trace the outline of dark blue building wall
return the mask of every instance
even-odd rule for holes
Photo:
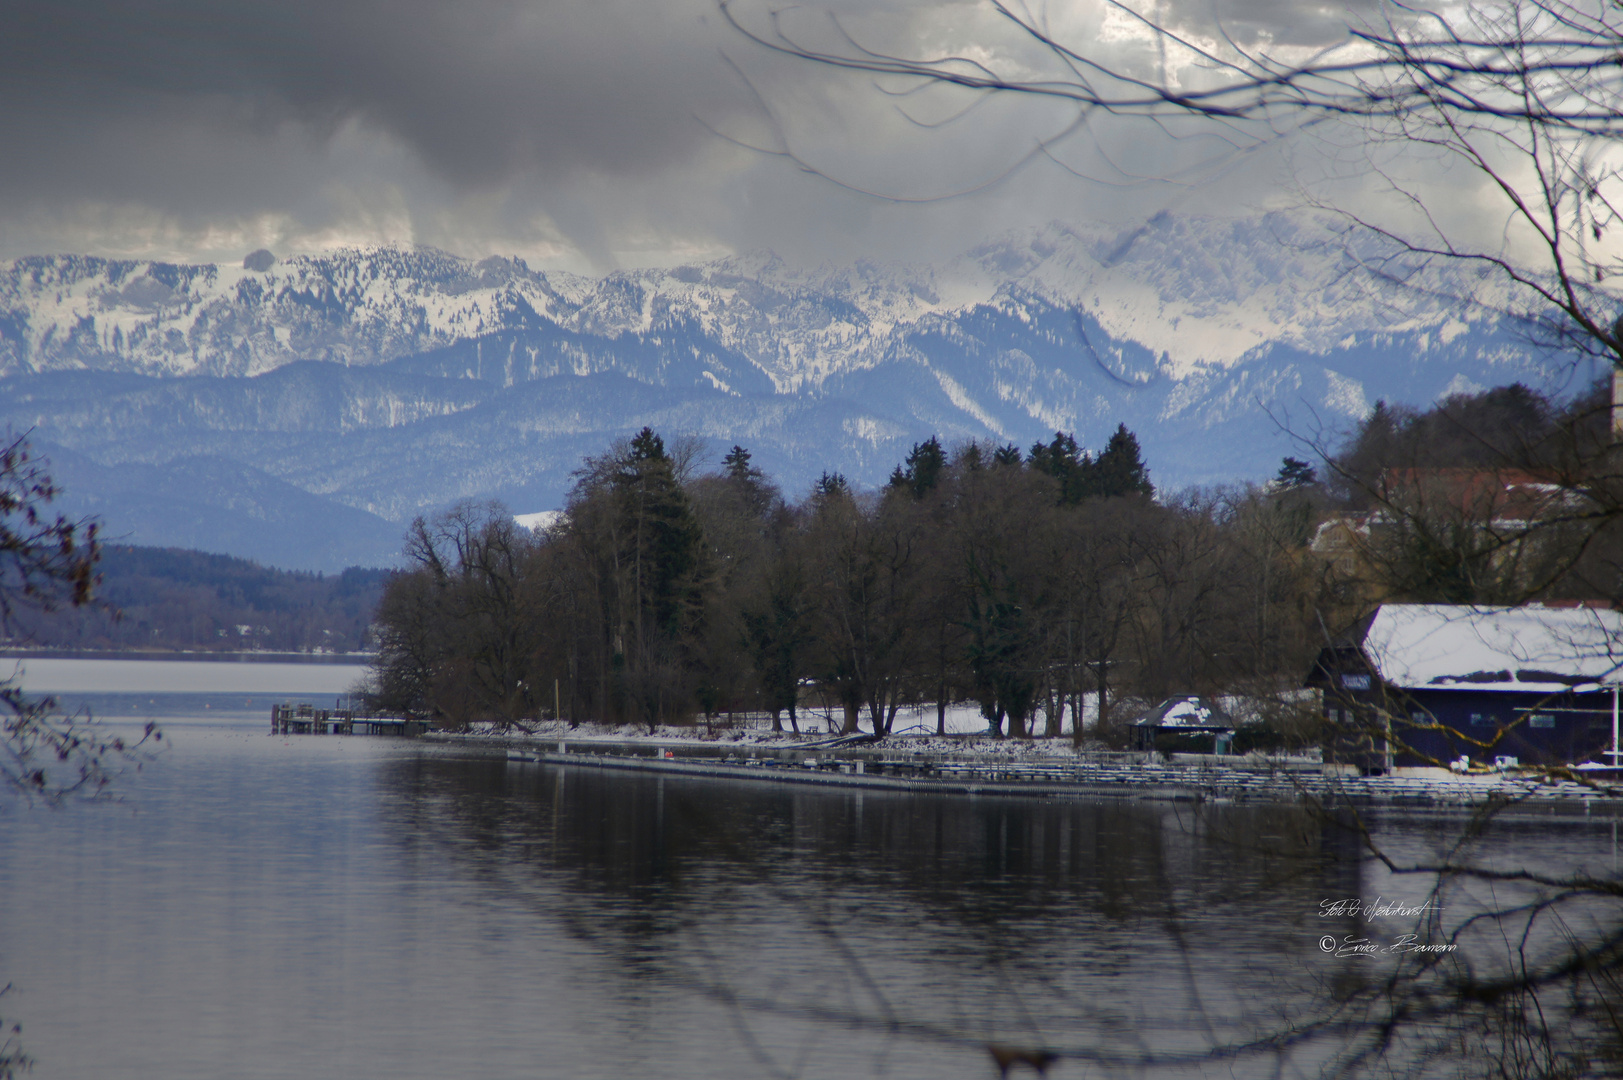
[[[1436,731],[1418,727],[1404,731],[1404,738],[1418,753],[1449,762],[1463,755],[1482,765],[1499,756],[1516,757],[1523,764],[1550,765],[1575,764],[1598,757],[1611,746],[1611,693],[1558,694],[1437,688],[1409,690],[1402,695],[1421,724],[1435,723],[1449,730]],[[1423,764],[1418,755],[1400,755],[1397,764]]]
[[[1612,695],[1609,690],[1559,694],[1440,686],[1406,689],[1385,684],[1356,645],[1345,643],[1323,650],[1305,684],[1323,690],[1326,718],[1334,735],[1326,748],[1331,759],[1375,771],[1384,766],[1384,747],[1369,735],[1380,726],[1378,718],[1390,714],[1396,721],[1395,737],[1415,752],[1395,754],[1391,763],[1397,766],[1446,764],[1466,755],[1479,765],[1490,765],[1497,756],[1514,757],[1523,765],[1559,765],[1610,761],[1601,755],[1612,747]]]
[[[1465,755],[1478,764],[1491,764],[1497,756],[1515,757],[1524,765],[1557,765],[1607,760],[1600,755],[1612,747],[1611,696],[1609,692],[1552,695],[1541,693],[1434,688],[1410,690],[1378,687],[1365,691],[1327,695],[1327,709],[1356,708],[1362,717],[1378,717],[1388,711],[1393,717],[1395,739],[1413,752],[1397,751],[1392,764],[1403,766],[1445,764]]]

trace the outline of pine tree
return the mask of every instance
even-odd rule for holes
[[[1093,465],[1092,493],[1101,497],[1134,495],[1153,496],[1154,489],[1142,460],[1138,439],[1121,423]]]
[[[680,636],[694,617],[701,600],[705,551],[702,531],[685,493],[676,481],[672,463],[659,436],[646,427],[631,440],[631,452],[617,480],[624,531],[633,548],[628,554],[635,569],[635,589],[643,614],[651,616],[653,629],[673,637]]]
[[[1308,462],[1290,457],[1285,457],[1274,482],[1274,487],[1278,490],[1290,490],[1314,485],[1317,481],[1316,469]]]
[[[1040,442],[1033,445],[1026,461],[1032,470],[1054,477],[1059,486],[1059,497],[1061,505],[1074,505],[1093,493],[1093,461],[1080,447],[1073,434],[1056,431],[1054,438],[1046,445]]]
[[[897,466],[888,483],[892,489],[908,491],[916,499],[921,499],[938,485],[946,465],[946,457],[938,437],[933,436],[925,442],[915,444],[905,461],[905,466]]]
[[[850,493],[849,483],[842,473],[825,471],[814,484],[813,493],[813,498],[817,500],[824,500],[835,497],[847,497]]]
[[[723,463],[727,475],[734,480],[747,480],[758,479],[764,476],[764,472],[750,464],[752,455],[745,449],[735,444],[724,458]]]

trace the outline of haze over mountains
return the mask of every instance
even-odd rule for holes
[[[133,543],[193,547],[305,570],[391,563],[409,518],[465,497],[499,498],[521,513],[560,506],[582,457],[641,427],[702,437],[718,453],[739,442],[794,495],[827,468],[874,485],[922,438],[1030,443],[1063,428],[1096,449],[1122,421],[1137,433],[1160,488],[1267,477],[1286,453],[1302,454],[1276,421],[1302,432],[1348,422],[1380,398],[1416,402],[1521,378],[1554,389],[1584,381],[1566,357],[1543,353],[1491,314],[1495,297],[1470,311],[1436,297],[1470,292],[1454,266],[1423,270],[1408,289],[1380,289],[1321,220],[1282,217],[1218,220],[1163,216],[1127,233],[1052,225],[977,248],[942,266],[789,267],[767,254],[593,278],[535,271],[516,260],[467,261],[433,250],[350,250],[278,261],[260,252],[241,265],[180,265],[47,255],[0,267],[0,423],[32,434],[67,490],[70,510],[101,514],[111,533]]]

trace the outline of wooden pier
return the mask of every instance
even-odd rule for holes
[[[421,735],[428,729],[428,723],[403,718],[357,715],[353,709],[316,709],[313,705],[284,703],[272,706],[271,731],[273,735],[309,734],[314,735],[372,735],[410,737]]]

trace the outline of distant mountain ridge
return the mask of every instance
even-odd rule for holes
[[[1262,476],[1295,447],[1275,422],[1346,423],[1380,398],[1426,402],[1445,392],[1525,379],[1546,386],[1570,373],[1565,358],[1542,354],[1482,308],[1466,312],[1435,297],[1465,291],[1450,267],[1420,270],[1427,288],[1384,290],[1356,270],[1365,256],[1316,220],[1277,216],[1229,221],[1164,216],[1118,233],[1052,225],[981,246],[939,266],[858,265],[802,270],[764,254],[593,278],[533,270],[517,259],[464,260],[438,251],[348,250],[275,262],[264,269],[106,260],[84,256],[35,257],[0,267],[0,421],[73,457],[78,498],[136,541],[245,554],[280,566],[328,570],[385,557],[410,516],[463,497],[503,497],[519,512],[557,507],[582,456],[643,425],[701,436],[719,448],[741,442],[794,493],[827,468],[876,484],[914,443],[933,434],[1028,444],[1061,428],[1096,446],[1122,421],[1139,434],[1155,479],[1164,487]],[[330,504],[333,529],[366,541],[317,540],[309,519]]]
[[[1230,365],[1259,347],[1283,345],[1311,352],[1328,352],[1350,333],[1436,331],[1446,336],[1466,328],[1446,304],[1420,294],[1373,293],[1350,269],[1347,243],[1322,222],[1276,215],[1230,221],[1164,216],[1120,233],[1053,225],[985,244],[939,267],[875,264],[795,270],[769,254],[733,257],[695,266],[615,272],[598,279],[531,270],[522,260],[494,257],[475,262],[430,249],[351,249],[278,261],[262,271],[221,264],[183,265],[69,255],[20,259],[0,271],[0,374],[84,367],[156,374],[255,375],[301,359],[368,366],[496,334],[553,330],[574,374],[586,374],[592,359],[567,347],[573,339],[611,339],[685,328],[764,373],[779,393],[814,387],[831,374],[876,362],[897,333],[974,307],[1028,296],[1090,313],[1111,338],[1142,344],[1182,375],[1203,364]]]

